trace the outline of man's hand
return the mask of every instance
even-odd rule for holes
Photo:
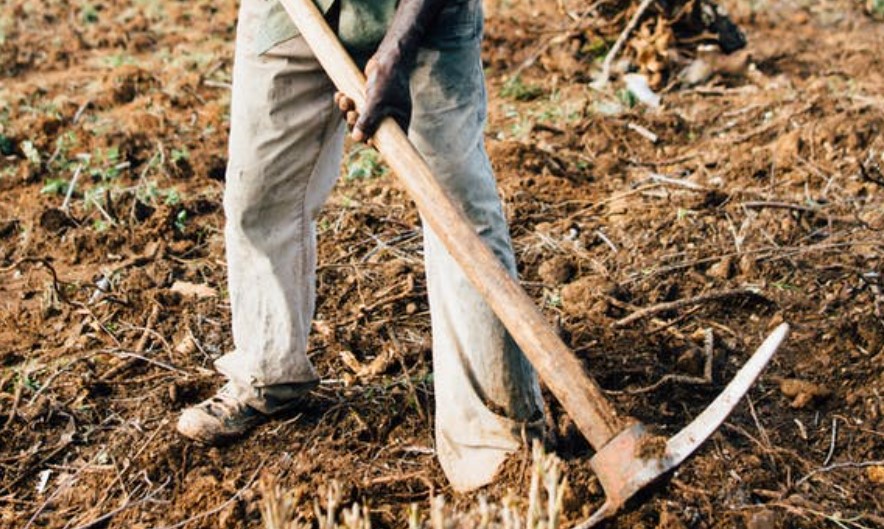
[[[366,65],[366,111],[361,115],[357,112],[354,101],[339,91],[335,95],[335,103],[345,115],[348,124],[353,128],[351,138],[358,142],[367,142],[374,134],[381,121],[387,117],[392,117],[406,132],[409,125],[412,107],[409,86],[410,68],[406,68],[397,57],[393,57],[388,54],[381,56],[381,49]]]
[[[354,128],[350,136],[356,141],[367,142],[375,132],[381,121],[388,116],[394,118],[404,130],[408,129],[412,107],[409,89],[409,79],[420,43],[428,27],[434,20],[446,0],[401,0],[389,29],[378,50],[366,66],[366,107],[361,116],[357,113],[354,102],[341,92],[335,94],[335,102],[345,114],[348,124]]]

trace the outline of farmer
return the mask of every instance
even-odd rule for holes
[[[347,120],[355,141],[367,141],[385,116],[398,120],[451,196],[458,201],[482,238],[514,276],[516,264],[493,174],[483,144],[486,98],[480,53],[482,0],[400,0],[358,0],[316,0],[355,60],[367,66],[368,87],[366,111],[358,117],[350,100],[339,94],[277,1],[243,0],[240,8],[233,75],[229,155],[224,202],[226,218],[225,236],[234,349],[215,363],[228,382],[211,398],[182,412],[177,427],[182,435],[209,444],[234,439],[276,414],[297,407],[296,399],[317,385],[319,377],[305,354],[315,303],[316,240],[313,220],[338,177]],[[425,261],[432,320],[436,453],[454,489],[469,490],[489,483],[504,459],[543,427],[543,409],[536,375],[520,350],[432,231],[424,228]]]

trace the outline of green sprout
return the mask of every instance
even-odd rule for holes
[[[506,98],[513,99],[519,101],[528,101],[533,100],[539,97],[544,93],[540,86],[524,83],[519,75],[509,79],[503,86],[500,91],[500,96]]]

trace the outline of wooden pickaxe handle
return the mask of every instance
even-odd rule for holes
[[[462,212],[439,184],[425,161],[395,121],[388,118],[383,121],[373,137],[373,143],[413,199],[426,222],[440,239],[471,282],[489,304],[552,392],[593,447],[599,449],[626,426],[625,421],[619,417],[595,381],[585,373],[582,363],[560,339],[549,323],[521,287],[507,272],[490,249],[484,244]],[[279,0],[337,88],[353,100],[359,112],[365,108],[365,77],[349,56],[312,0]]]

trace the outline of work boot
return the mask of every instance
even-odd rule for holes
[[[187,408],[181,413],[177,425],[178,432],[188,438],[207,444],[214,445],[240,437],[256,426],[267,420],[267,416],[256,409],[237,399],[230,385],[226,384],[213,396],[194,406]]]

